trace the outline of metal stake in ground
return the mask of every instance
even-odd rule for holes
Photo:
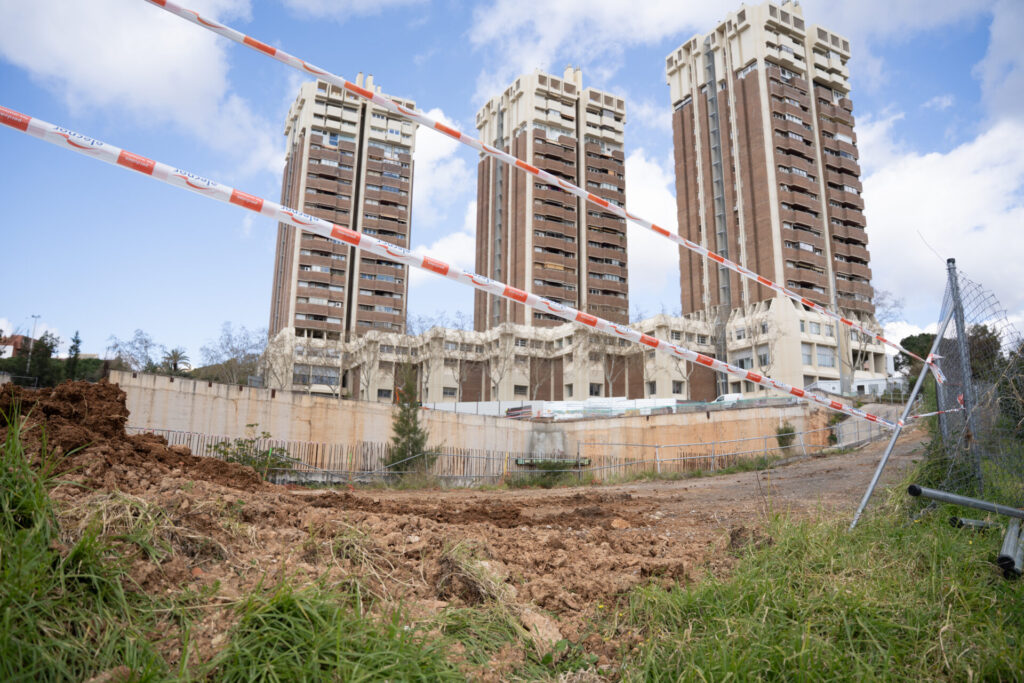
[[[877,467],[865,493],[856,511],[849,529],[853,530],[870,499],[891,454],[897,440],[907,419],[915,399],[922,386],[927,373],[926,368],[923,366],[914,387],[905,405],[904,409],[885,451]],[[932,345],[929,357],[933,356],[936,352],[939,344],[952,316],[952,311],[950,311],[940,325]]]

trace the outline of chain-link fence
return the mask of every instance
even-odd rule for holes
[[[939,366],[945,376],[945,382],[935,385],[937,415],[930,418],[933,436],[917,483],[945,491],[1013,506],[1024,505],[1024,349],[1021,335],[1010,321],[1006,312],[992,293],[957,270],[951,260],[948,266],[948,280],[940,320],[950,319],[936,346]]]

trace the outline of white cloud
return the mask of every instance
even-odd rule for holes
[[[416,140],[412,211],[414,231],[430,230],[438,225],[457,202],[475,194],[476,182],[475,169],[470,169],[465,157],[471,154],[461,143],[437,132],[420,128],[417,132]],[[427,110],[426,115],[457,130],[462,128],[440,109]]]
[[[864,174],[869,174],[878,168],[882,168],[899,159],[906,151],[901,143],[893,138],[894,125],[905,118],[904,112],[886,111],[879,116],[864,115],[856,124],[857,142],[859,153],[859,160]]]
[[[932,334],[936,333],[938,326],[937,322],[930,323],[924,327],[905,321],[895,321],[885,325],[883,331],[885,338],[898,342],[907,337],[925,332]],[[885,353],[891,356],[900,353],[891,347],[885,347]]]
[[[459,230],[444,235],[429,245],[420,245],[411,250],[417,254],[436,258],[471,272],[475,271],[475,243],[477,202],[473,199],[465,206],[463,222]],[[438,276],[419,269],[410,269],[410,287],[432,284],[437,281]]]
[[[658,102],[633,98],[627,101],[627,115],[630,120],[664,135],[672,136],[672,109],[663,102]]]
[[[938,111],[942,111],[948,109],[955,103],[955,97],[951,94],[944,94],[933,97],[924,103],[921,107],[928,109],[934,109]]]
[[[320,19],[333,19],[341,21],[353,16],[378,14],[386,10],[406,6],[421,4],[425,0],[284,0],[285,5],[299,14]]]
[[[1006,120],[945,154],[905,152],[888,134],[878,137],[870,148],[862,149],[864,159],[875,153],[885,156],[886,162],[864,178],[864,196],[869,230],[874,284],[906,299],[907,309],[938,317],[946,276],[945,263],[932,252],[928,245],[938,250],[942,258],[955,257],[959,268],[993,292],[1012,315],[1024,311],[1019,261],[1024,251],[1024,235],[1019,228],[1024,222],[1024,123]]]
[[[489,51],[494,64],[478,75],[476,98],[480,102],[503,90],[515,75],[538,69],[549,70],[567,62],[582,65],[589,78],[599,84],[617,71],[623,50],[634,45],[651,45],[674,35],[680,44],[694,34],[710,31],[732,8],[713,3],[686,3],[670,0],[633,3],[616,0],[561,0],[556,3],[516,0],[494,0],[475,9],[469,36],[474,47]],[[992,0],[967,3],[960,0],[862,0],[844,3],[822,0],[808,0],[802,3],[805,20],[839,30],[851,40],[858,79],[874,87],[885,81],[888,71],[881,59],[874,54],[873,42],[905,40],[916,34],[956,23],[990,10]],[[1007,15],[1021,12],[1020,3],[1006,0],[999,4]],[[1019,32],[1019,25],[1004,29],[1008,37]],[[1013,41],[999,55],[1013,55]]]
[[[1002,0],[996,3],[990,28],[990,41],[985,57],[975,68],[974,74],[981,81],[982,97],[992,118],[1008,117],[1024,118],[1024,53],[1020,48],[1020,37],[1024,29],[1024,5],[1017,0],[1011,1]]]
[[[531,72],[536,68],[548,70],[558,61],[585,65],[585,77],[600,83],[617,70],[623,49],[631,45],[654,43],[670,35],[679,34],[681,42],[699,27],[712,25],[723,12],[711,3],[652,2],[629,3],[618,0],[561,0],[555,3],[517,0],[495,0],[487,5],[476,8],[469,34],[472,43],[477,49],[486,48],[493,57],[494,67],[481,73],[478,78],[476,98],[482,101],[503,90],[516,74]]]
[[[238,155],[242,172],[272,171],[279,174],[284,159],[278,127],[255,114],[247,101],[230,91],[227,54],[230,42],[146,3],[117,0],[93,0],[82,2],[0,0],[0,57],[25,70],[73,109],[102,109],[117,118],[130,118],[134,123],[152,127],[170,125],[187,132],[217,150]],[[249,0],[197,0],[189,4],[206,16],[224,19],[249,17]]]
[[[629,293],[631,307],[648,313],[664,311],[671,312],[679,308],[679,252],[677,247],[658,234],[629,222],[627,229]],[[661,165],[641,148],[631,152],[625,161],[627,204],[631,210],[673,232],[677,232],[677,210],[674,190],[674,174],[670,164]]]

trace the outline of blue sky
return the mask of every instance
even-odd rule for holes
[[[904,320],[889,331],[898,337],[931,324],[938,314],[946,257],[955,256],[965,271],[994,290],[1012,315],[1024,319],[1024,278],[1017,263],[1024,254],[1024,63],[1018,43],[1024,31],[1024,2],[929,0],[835,2],[803,1],[804,18],[851,37],[853,57],[850,64],[875,285],[905,299]],[[166,347],[184,346],[195,363],[226,321],[253,329],[267,326],[275,225],[237,208],[218,204],[4,129],[0,133],[4,173],[0,188],[0,327],[30,332],[33,315],[66,341],[78,329],[86,352],[103,354],[112,335],[125,339],[140,328]],[[385,92],[415,99],[419,107],[471,133],[476,110],[519,73],[539,68],[558,73],[569,63],[582,67],[585,83],[626,96],[627,204],[632,211],[668,226],[675,226],[669,95],[663,72],[664,56],[696,32],[708,31],[734,4],[593,0],[460,2],[453,0],[186,0],[182,3],[351,80],[359,72],[372,73]],[[0,0],[0,104],[275,200],[279,198],[284,116],[302,78],[299,73],[137,0],[94,0],[86,2]],[[418,135],[412,224],[414,248],[472,268],[476,163],[473,152],[429,130]],[[677,250],[647,232],[630,229],[630,304],[637,315],[678,310]],[[471,310],[471,291],[425,273],[411,278],[410,313],[434,319]]]

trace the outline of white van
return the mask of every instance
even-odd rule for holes
[[[718,396],[712,403],[715,404],[733,404],[742,399],[742,393],[729,393]]]

